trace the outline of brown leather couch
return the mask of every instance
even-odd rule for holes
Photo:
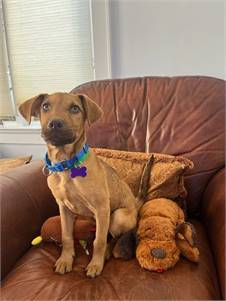
[[[94,279],[90,279],[85,276],[85,268],[89,260],[82,250],[77,251],[73,272],[61,276],[54,273],[53,266],[60,252],[60,248],[51,243],[47,243],[31,248],[30,241],[38,235],[42,224],[47,218],[58,213],[57,207],[46,184],[46,179],[41,173],[42,163],[36,162],[20,167],[1,175],[1,187],[2,219],[1,223],[2,239],[1,243],[2,267],[2,300],[49,300],[108,299],[141,300],[147,299],[190,300],[198,299],[207,300],[224,298],[225,252],[225,222],[224,215],[225,211],[224,182],[225,171],[224,150],[224,128],[225,84],[223,80],[207,77],[146,77],[117,80],[98,81],[84,84],[74,89],[73,93],[85,93],[98,102],[105,112],[104,118],[89,129],[88,138],[90,146],[145,152],[155,152],[186,156],[194,161],[195,167],[186,177],[188,214],[195,224],[198,235],[198,242],[201,254],[200,263],[197,265],[182,258],[174,268],[164,273],[149,272],[141,269],[136,260],[124,261],[113,259],[106,263],[102,275]]]

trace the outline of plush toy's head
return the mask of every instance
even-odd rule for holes
[[[181,254],[193,262],[198,262],[199,258],[199,252],[195,245],[195,229],[191,224],[184,221],[184,214],[180,207],[174,202],[168,199],[160,198],[162,199],[156,199],[146,202],[140,211],[140,219],[138,225],[137,233],[139,241],[136,251],[136,256],[139,263],[143,268],[154,271],[161,272],[173,267],[177,262]]]
[[[155,241],[148,239],[142,239],[138,245],[136,252],[137,259],[139,260],[139,264],[145,269],[159,272],[160,271],[164,271],[175,265],[179,259],[180,253],[180,252],[176,245],[175,241]]]

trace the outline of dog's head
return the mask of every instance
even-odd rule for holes
[[[75,143],[81,136],[84,132],[84,126],[87,119],[89,125],[90,125],[100,118],[102,114],[102,109],[92,100],[88,96],[80,94],[61,93],[49,94],[41,94],[26,101],[19,106],[19,110],[22,116],[30,123],[32,116],[39,117],[42,129],[42,136],[47,143],[56,146],[62,146],[68,144]]]

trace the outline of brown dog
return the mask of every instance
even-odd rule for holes
[[[103,268],[107,246],[107,235],[109,231],[113,237],[117,237],[130,230],[136,226],[138,209],[142,204],[144,196],[145,186],[147,183],[151,163],[147,164],[142,177],[139,194],[137,198],[135,198],[128,185],[118,177],[117,173],[90,150],[88,158],[81,164],[87,168],[87,177],[77,177],[73,179],[69,176],[69,171],[59,172],[55,172],[48,176],[48,184],[59,206],[62,228],[62,239],[63,245],[62,254],[56,262],[56,272],[63,274],[72,270],[74,252],[73,233],[73,223],[76,215],[80,215],[94,217],[96,222],[96,237],[94,243],[93,257],[87,267],[87,276],[94,277],[100,274]],[[81,150],[86,141],[85,126],[86,119],[90,125],[102,116],[102,111],[100,107],[88,97],[84,95],[77,95],[65,93],[56,93],[51,95],[45,94],[41,94],[27,101],[20,106],[19,109],[23,117],[30,123],[32,115],[40,118],[42,129],[42,136],[47,143],[48,151],[48,155],[53,165],[57,162],[69,159]]]

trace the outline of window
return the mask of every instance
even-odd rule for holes
[[[13,109],[12,108],[10,96],[8,83],[7,72],[7,62],[5,56],[4,57],[5,51],[5,45],[3,42],[3,30],[0,30],[0,116],[3,117],[9,117],[14,115]],[[2,24],[2,20],[0,20],[0,24]],[[1,29],[3,28],[2,26]]]
[[[70,91],[71,89],[80,84],[94,79],[95,75],[94,61],[95,45],[100,43],[93,41],[92,14],[93,8],[89,0],[41,0],[37,1],[23,0],[9,0],[2,1],[1,14],[1,22],[4,26],[1,27],[0,70],[0,119],[6,119],[16,114],[13,106],[14,102],[17,105],[27,99],[42,92]],[[10,78],[12,82],[12,90],[10,90]],[[97,19],[93,21],[97,24]],[[95,32],[93,36],[98,36]],[[102,77],[108,77],[108,74]]]

